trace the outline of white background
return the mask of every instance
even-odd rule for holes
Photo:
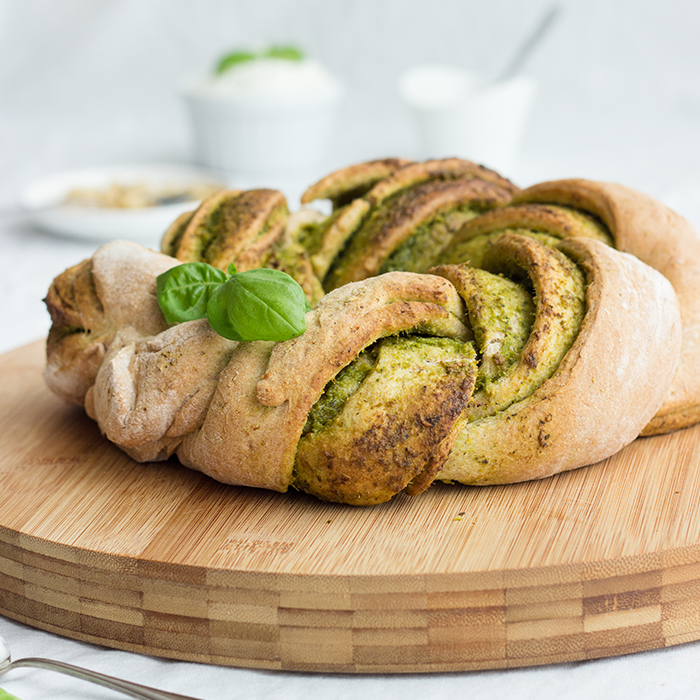
[[[35,178],[66,169],[120,163],[191,162],[193,143],[188,114],[178,92],[186,77],[209,71],[221,53],[235,47],[276,42],[298,43],[342,80],[347,90],[335,137],[317,174],[361,160],[392,155],[419,157],[412,119],[398,97],[397,80],[402,71],[419,63],[436,62],[469,68],[491,77],[500,71],[554,0],[48,0],[0,0],[0,332],[0,351],[45,335],[50,321],[40,301],[54,275],[92,253],[95,245],[56,240],[26,225],[16,213],[18,193]],[[694,0],[564,0],[556,25],[524,69],[538,81],[538,96],[527,124],[519,158],[509,177],[522,186],[560,177],[583,177],[621,182],[666,200],[695,222],[700,222],[700,7]]]
[[[426,62],[448,63],[494,75],[506,65],[518,42],[530,31],[553,0],[96,0],[5,0],[0,3],[0,202],[10,206],[21,184],[44,173],[76,166],[135,161],[187,160],[192,155],[189,122],[178,92],[184,76],[208,71],[222,52],[232,47],[271,42],[297,42],[344,81],[348,92],[336,139],[328,158],[329,167],[387,154],[414,155],[414,134],[395,87],[400,72],[413,65]],[[698,171],[700,108],[700,10],[693,0],[575,0],[561,3],[563,10],[550,36],[525,67],[540,83],[539,97],[527,129],[520,166],[511,176],[524,185],[546,177],[579,176],[618,180],[653,193],[662,193]]]
[[[53,276],[91,254],[96,244],[59,238],[34,229],[19,212],[16,199],[23,186],[38,176],[75,167],[121,163],[190,162],[193,154],[189,121],[178,92],[185,76],[208,71],[222,52],[238,46],[275,42],[300,44],[342,80],[348,90],[334,140],[318,175],[340,165],[388,155],[418,156],[412,123],[398,96],[396,82],[402,71],[417,63],[436,62],[462,66],[490,75],[496,75],[551,3],[547,0],[1,0],[0,5],[0,351],[43,337],[50,323],[41,301]],[[700,5],[695,0],[569,0],[551,34],[525,67],[538,82],[538,93],[514,172],[504,173],[522,187],[549,178],[578,177],[618,181],[669,201],[696,224],[700,221]],[[529,670],[413,677],[329,677],[226,669],[159,661],[62,640],[0,618],[0,633],[14,646],[15,656],[52,655],[202,698],[353,698],[359,696],[393,698],[469,697],[474,698],[670,698],[698,696],[698,644],[623,658]],[[42,672],[22,670],[0,680],[0,686],[24,698],[116,697]]]

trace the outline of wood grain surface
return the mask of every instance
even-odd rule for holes
[[[350,672],[420,672],[515,667],[604,657],[673,645],[700,637],[700,428],[639,440],[606,462],[537,482],[497,487],[434,486],[420,497],[399,496],[390,504],[362,509],[320,502],[297,492],[283,494],[221,485],[176,463],[138,464],[107,442],[81,410],[61,403],[42,384],[43,342],[0,356],[0,613],[34,627],[107,646],[166,657],[255,668]]]

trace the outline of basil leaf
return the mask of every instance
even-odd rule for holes
[[[226,273],[206,263],[198,262],[180,264],[157,277],[157,296],[159,305],[165,316],[166,320],[169,324],[205,318],[207,314],[207,305],[213,292],[227,280]]]
[[[295,61],[299,61],[303,60],[304,56],[303,52],[299,48],[292,46],[271,46],[264,52],[263,56],[271,58],[283,59]]]
[[[0,688],[0,700],[20,700],[16,696],[12,695],[6,691]]]
[[[216,74],[221,74],[233,67],[249,61],[255,60],[258,56],[254,53],[249,51],[234,51],[223,56],[219,61],[215,69]]]
[[[299,336],[306,330],[305,314],[311,307],[301,287],[292,277],[278,270],[262,268],[238,273],[230,278],[212,294],[207,307],[207,314],[211,327],[223,337],[242,342],[257,340],[282,341]]]

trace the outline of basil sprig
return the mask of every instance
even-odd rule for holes
[[[272,45],[261,51],[239,50],[233,51],[221,57],[218,62],[215,69],[215,73],[219,75],[238,65],[255,60],[259,58],[273,58],[294,61],[301,61],[304,57],[304,53],[298,48],[294,46],[276,45]]]
[[[229,265],[228,274],[206,263],[194,262],[176,266],[157,277],[157,296],[159,305],[169,324],[204,318],[208,319],[211,327],[221,336],[236,341],[266,340],[279,342],[299,336],[306,330],[305,314],[312,308],[300,285],[290,276],[278,270],[259,268],[238,273],[234,264]]]
[[[234,51],[227,54],[221,58],[217,64],[215,71],[217,74],[221,74],[234,67],[235,66],[254,60],[258,57],[257,54],[249,51],[241,50],[243,51]]]

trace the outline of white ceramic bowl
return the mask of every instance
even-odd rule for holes
[[[241,73],[251,72],[250,80],[227,86],[226,77],[189,80],[182,93],[192,117],[197,163],[232,173],[257,173],[304,170],[324,161],[343,92],[341,85],[320,67],[310,61],[298,66],[285,61],[278,62],[283,75],[266,74],[263,70],[257,77],[254,70],[267,68],[262,62],[240,68]],[[294,80],[296,70],[312,74],[312,84],[302,84]],[[258,77],[262,83],[256,87],[253,79]]]
[[[131,240],[155,247],[159,244],[160,238],[167,228],[181,213],[195,209],[199,202],[190,201],[133,209],[106,208],[63,204],[68,194],[75,188],[102,189],[114,183],[130,185],[141,184],[154,187],[189,186],[196,184],[209,184],[226,188],[226,183],[220,178],[203,169],[173,165],[134,165],[93,168],[63,172],[42,178],[28,185],[21,194],[20,203],[33,223],[47,231],[71,237],[99,241],[109,241],[117,239]]]

